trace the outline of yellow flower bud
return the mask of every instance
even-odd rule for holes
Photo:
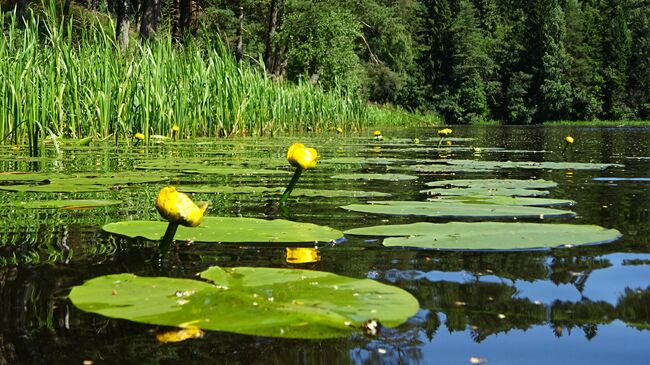
[[[341,127],[337,127],[336,130],[338,133],[343,133],[344,131]]]
[[[138,132],[138,133],[135,134],[134,137],[135,138],[139,140],[144,140],[145,138],[144,134]]]
[[[571,144],[575,143],[574,142],[574,138],[571,136],[567,136],[565,139],[566,143]]]
[[[180,128],[179,126],[175,124],[176,125],[173,125],[171,129],[173,133],[174,132],[179,132]]]
[[[305,147],[303,143],[294,143],[289,149],[287,155],[287,159],[291,165],[297,168],[307,169],[315,167],[319,158],[317,151],[313,148],[309,148]]]
[[[382,134],[380,130],[377,130],[373,132],[373,136],[376,137],[380,137]]]
[[[314,248],[304,248],[299,247],[295,248],[286,248],[286,262],[293,264],[298,264],[316,262],[320,261],[320,254],[318,250]]]
[[[205,203],[198,207],[186,194],[177,191],[174,187],[164,187],[160,192],[156,200],[156,207],[161,216],[168,220],[171,223],[176,223],[184,226],[195,227],[199,225],[209,204]]]

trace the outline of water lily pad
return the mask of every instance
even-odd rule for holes
[[[407,162],[410,160],[399,159],[397,158],[375,158],[353,157],[340,157],[336,158],[332,158],[321,161],[325,164],[365,164],[388,165]]]
[[[174,238],[178,240],[190,240],[198,242],[251,243],[300,243],[329,242],[342,237],[342,232],[329,227],[306,223],[301,223],[278,219],[274,220],[267,220],[251,218],[227,217],[204,217],[199,227],[191,228],[180,226]],[[125,221],[123,222],[110,223],[102,227],[104,231],[133,238],[140,237],[150,240],[161,240],[168,224],[164,221]]]
[[[37,201],[17,202],[6,204],[2,204],[2,206],[7,206],[18,207],[28,209],[61,209],[65,210],[86,209],[115,205],[122,203],[121,201],[113,200],[83,199],[85,200],[43,200]]]
[[[367,227],[348,230],[344,234],[355,235],[378,236],[391,237],[383,241],[384,246],[396,246],[458,250],[503,250],[549,248],[562,246],[569,247],[581,245],[606,243],[614,241],[621,237],[621,233],[614,229],[607,229],[599,226],[591,225],[528,223],[481,222],[475,223],[453,222],[442,224],[420,222],[414,224]]]
[[[462,196],[439,196],[427,199],[430,201],[440,201],[440,200],[461,202],[463,203],[486,204],[510,205],[521,206],[569,206],[577,204],[572,200],[559,199],[539,198],[509,196],[489,195],[491,196],[481,195],[464,195]]]
[[[243,168],[227,166],[213,166],[211,167],[196,168],[188,170],[183,170],[184,173],[191,174],[219,175],[236,175],[240,176],[261,175],[290,175],[294,173],[292,171],[284,170],[256,169]]]
[[[0,182],[6,183],[17,182],[41,182],[46,181],[58,175],[51,175],[40,173],[35,173],[13,172],[2,172],[0,175]]]
[[[544,196],[549,194],[549,191],[531,189],[517,188],[499,188],[477,187],[473,187],[469,188],[440,188],[421,190],[420,193],[425,193],[430,195],[451,196],[475,195],[494,196],[510,196],[533,197]]]
[[[218,186],[194,185],[178,186],[178,190],[188,193],[199,193],[236,194],[282,194],[287,187],[242,186],[228,186],[224,185]],[[351,190],[336,190],[314,189],[297,189],[292,192],[292,196],[315,197],[324,197],[328,198],[341,197],[367,198],[388,197],[392,194],[371,191]]]
[[[370,180],[393,181],[406,181],[413,180],[417,179],[417,176],[402,174],[372,174],[359,173],[355,174],[338,174],[330,177],[334,179],[353,180],[363,180],[367,181]]]
[[[112,188],[119,188],[132,185],[164,181],[168,177],[157,176],[150,174],[145,175],[137,173],[118,173],[114,174],[101,175],[91,174],[63,175],[58,175],[42,182],[46,183],[35,185],[12,185],[0,186],[0,190],[4,190],[22,192],[47,192],[51,193],[64,192],[99,192],[106,191]]]
[[[460,165],[458,166],[439,164],[432,164],[430,165],[416,165],[410,166],[410,169],[416,172],[425,173],[453,173],[466,172],[470,173],[477,172],[490,172],[494,170],[490,168],[478,168]]]
[[[633,181],[646,182],[650,181],[650,178],[638,177],[631,177],[627,178],[623,177],[596,177],[598,178],[594,178],[591,180],[598,181]]]
[[[462,160],[447,160],[446,164],[466,166],[474,168],[495,169],[503,168],[506,169],[514,168],[531,169],[558,169],[581,170],[603,170],[612,167],[623,167],[625,165],[605,163],[590,163],[568,162],[533,162],[527,161],[523,162],[503,161],[505,162],[497,161]]]
[[[503,188],[540,189],[544,189],[556,187],[558,185],[556,182],[547,180],[539,179],[522,180],[514,179],[458,179],[456,180],[444,180],[429,182],[425,185],[432,187],[451,187],[474,188],[482,188],[499,189]]]
[[[83,310],[112,318],[119,318],[149,324],[185,327],[196,327],[206,330],[223,331],[258,336],[317,339],[322,338],[344,337],[361,331],[367,321],[375,320],[388,327],[395,327],[416,313],[419,308],[418,300],[402,289],[367,279],[356,279],[324,272],[306,270],[240,267],[230,268],[212,267],[201,273],[201,277],[209,282],[187,279],[160,277],[141,277],[131,274],[108,275],[95,278],[73,288],[69,296],[74,305]]]
[[[373,201],[368,204],[355,204],[343,206],[341,208],[352,211],[365,213],[407,216],[422,216],[442,218],[530,218],[573,217],[576,215],[574,212],[540,207],[487,204],[478,204],[447,201],[442,200],[440,201],[429,201],[425,202],[409,201]]]

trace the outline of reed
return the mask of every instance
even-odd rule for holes
[[[354,132],[374,122],[367,104],[339,87],[328,92],[305,82],[296,84],[272,80],[253,66],[239,65],[219,43],[209,47],[193,45],[180,46],[168,34],[151,43],[131,42],[135,44],[122,54],[114,39],[114,26],[112,22],[103,25],[99,20],[79,25],[74,18],[58,20],[56,6],[50,5],[42,13],[29,12],[25,27],[19,27],[19,20],[14,17],[0,18],[0,26],[4,31],[0,36],[0,76],[4,80],[0,87],[0,137],[3,143],[29,144],[31,153],[37,155],[39,140],[50,135],[80,138],[92,135],[107,137],[112,134],[121,138],[136,132],[142,132],[148,137],[154,134],[169,135],[173,125],[180,126],[180,136],[276,135],[296,132],[332,130],[339,126]]]

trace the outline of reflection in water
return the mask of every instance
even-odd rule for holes
[[[300,264],[318,262],[321,258],[319,250],[315,248],[293,247],[287,247],[286,250],[286,261],[291,264]]]

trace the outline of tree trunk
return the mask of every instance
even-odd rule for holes
[[[241,5],[239,8],[240,13],[239,16],[239,26],[237,30],[237,39],[236,54],[236,58],[237,62],[240,62],[242,58],[243,54],[243,31],[244,15],[243,8]]]
[[[267,73],[273,74],[275,70],[275,62],[274,58],[273,45],[273,38],[276,31],[278,14],[279,6],[279,0],[271,0],[270,6],[268,26],[266,35],[265,44],[264,61]]]
[[[181,37],[187,32],[191,25],[192,17],[192,0],[179,0],[179,20],[178,27],[179,31],[178,33]]]
[[[142,9],[140,29],[140,35],[142,39],[148,40],[152,38],[155,34],[157,30],[158,21],[160,14],[160,0],[145,0],[142,5]]]
[[[118,0],[117,9],[117,16],[116,39],[120,45],[120,49],[124,52],[128,46],[129,36],[129,31],[130,23],[128,13],[128,7],[129,5],[128,0]]]

